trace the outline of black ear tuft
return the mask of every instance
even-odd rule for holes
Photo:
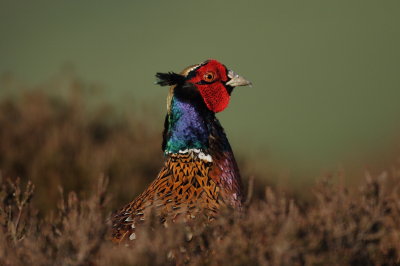
[[[161,86],[170,86],[178,84],[182,84],[184,83],[186,78],[183,76],[179,74],[177,74],[173,72],[170,72],[166,73],[156,73],[156,77],[157,79],[156,84],[160,85]]]

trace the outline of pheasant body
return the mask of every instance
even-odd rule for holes
[[[165,121],[162,146],[165,156],[165,163],[157,177],[147,189],[137,198],[116,213],[113,218],[113,239],[119,241],[126,239],[135,239],[135,229],[138,224],[144,221],[150,211],[155,211],[162,222],[193,219],[201,213],[210,219],[216,216],[219,210],[227,206],[240,209],[243,196],[239,171],[230,145],[223,129],[215,115],[216,110],[221,109],[221,104],[215,99],[208,99],[204,97],[224,97],[232,92],[233,87],[225,84],[235,82],[234,78],[241,78],[242,86],[250,83],[239,76],[234,76],[221,64],[214,60],[209,60],[201,64],[187,68],[180,74],[171,73],[158,75],[160,85],[172,85],[167,103],[168,109]],[[200,85],[214,85],[214,87],[207,86],[205,92],[202,93]],[[213,73],[213,80],[207,78],[208,73]],[[199,72],[204,79],[197,81]],[[215,84],[218,80],[219,77],[221,85]],[[226,108],[226,98],[224,103]]]

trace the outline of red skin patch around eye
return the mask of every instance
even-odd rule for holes
[[[225,66],[216,60],[209,60],[207,63],[196,70],[196,76],[191,79],[190,82],[194,83],[198,89],[207,107],[212,111],[216,113],[224,110],[229,104],[230,96],[227,91],[223,83],[227,81],[227,71]],[[204,80],[204,75],[208,72],[215,72],[215,81],[209,84],[196,84]]]

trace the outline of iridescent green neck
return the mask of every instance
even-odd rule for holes
[[[167,115],[164,136],[165,153],[176,153],[190,149],[207,150],[209,146],[209,134],[208,124],[214,116],[214,114],[203,106],[181,100],[174,96],[171,101],[169,114]]]

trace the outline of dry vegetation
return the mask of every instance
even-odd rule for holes
[[[81,100],[63,100],[38,92],[31,92],[12,100],[8,99],[0,101],[0,168],[2,172],[0,195],[0,265],[158,265],[173,264],[214,265],[385,265],[400,264],[400,167],[375,177],[367,176],[359,189],[350,192],[326,179],[310,190],[312,201],[301,201],[269,187],[257,186],[260,190],[248,205],[243,214],[228,213],[209,225],[198,221],[190,225],[174,225],[166,229],[159,226],[155,219],[138,229],[136,242],[129,246],[112,244],[108,239],[109,227],[107,219],[113,209],[132,199],[154,178],[161,163],[159,132],[148,131],[145,122],[113,115],[109,108],[100,107],[90,111],[85,111]]]
[[[61,186],[67,191],[86,192],[94,181],[103,175],[111,178],[110,189],[118,192],[113,195],[114,203],[127,202],[147,185],[157,173],[162,163],[162,155],[160,151],[160,133],[150,131],[143,120],[127,118],[115,114],[109,105],[101,105],[90,110],[84,109],[87,105],[83,98],[84,85],[76,85],[69,93],[68,98],[52,97],[40,91],[28,91],[14,99],[3,99],[0,103],[0,171],[4,177],[20,177],[23,181],[31,180],[37,188],[34,199],[36,205],[41,211],[45,211],[56,206],[59,193],[57,188]]]

